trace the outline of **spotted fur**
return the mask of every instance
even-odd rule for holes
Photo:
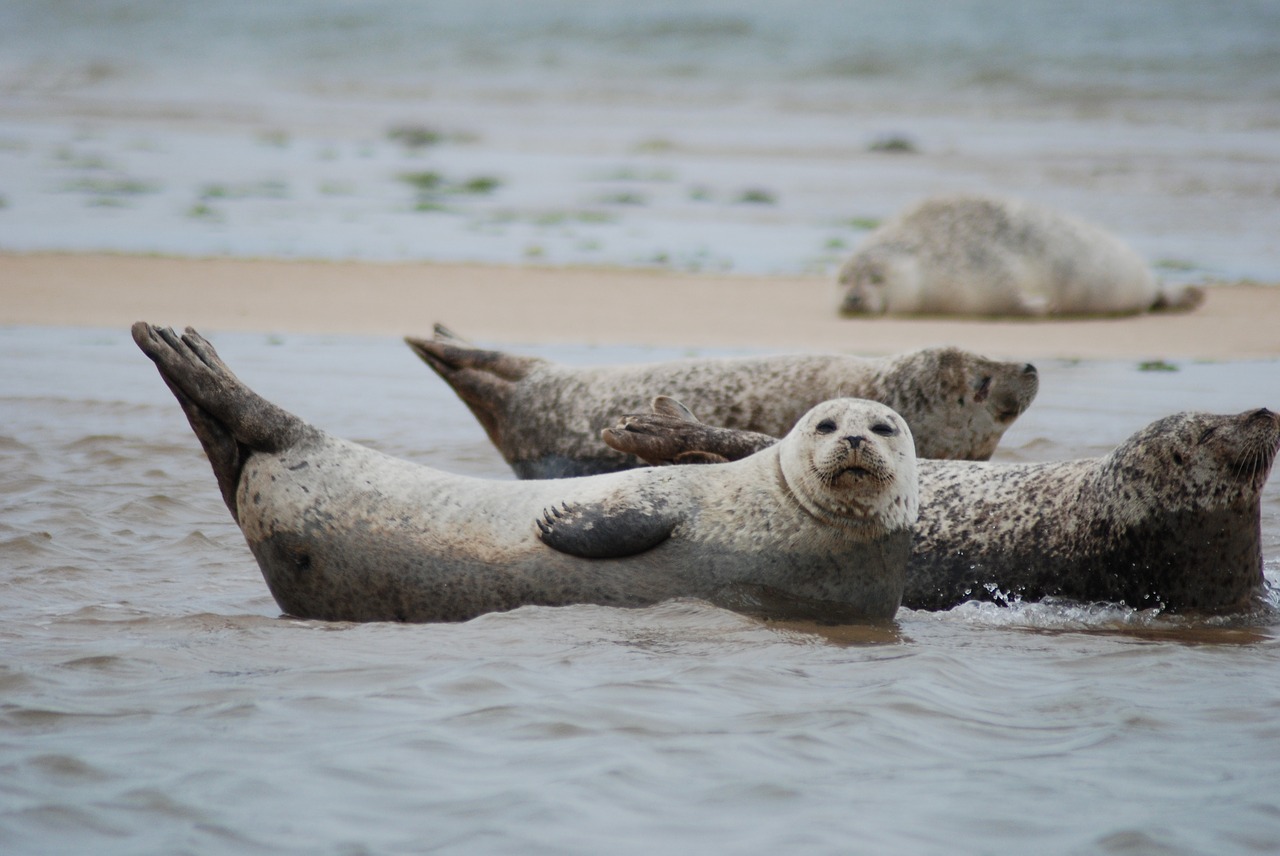
[[[828,398],[853,397],[882,402],[901,414],[911,428],[919,457],[985,460],[992,455],[1006,429],[1030,405],[1038,390],[1038,374],[1031,364],[989,360],[957,348],[930,348],[882,359],[837,355],[806,355],[694,360],[602,367],[567,367],[539,359],[474,348],[439,325],[434,339],[406,339],[415,352],[448,382],[481,422],[494,445],[521,478],[554,478],[614,471],[640,466],[640,459],[608,448],[599,438],[618,414],[647,408],[651,397],[660,393],[680,399],[714,425],[782,437],[811,407]]]

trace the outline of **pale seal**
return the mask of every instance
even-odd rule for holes
[[[1075,316],[1132,314],[1154,309],[1191,309],[1204,299],[1200,288],[1161,286],[1144,260],[1125,243],[1094,224],[1027,201],[974,195],[929,197],[873,231],[862,241],[839,274],[842,313],[859,315],[906,314],[985,316]]]
[[[257,395],[231,373],[209,343],[189,328],[184,336],[139,321],[132,334],[177,398],[208,456],[223,495],[282,611],[298,617],[337,620],[455,621],[526,605],[595,604],[636,607],[675,597],[692,597],[763,615],[844,621],[889,619],[898,608],[918,501],[912,437],[903,419],[883,404],[847,399],[822,403],[803,417],[789,435],[766,453],[723,467],[647,469],[567,481],[497,482],[459,476],[412,464],[327,434]]]
[[[1223,612],[1247,610],[1263,587],[1259,498],[1280,444],[1280,416],[1265,408],[1234,415],[1183,413],[1156,420],[1102,458],[1037,464],[919,461],[921,507],[904,592],[904,605],[918,609],[947,609],[966,600],[1034,601],[1053,596],[1092,602],[1122,602],[1137,608]],[[768,447],[771,438],[703,425],[676,402],[655,399],[655,413],[627,415],[603,435],[608,444],[657,464],[732,460]]]
[[[641,410],[654,390],[679,397],[706,418],[729,427],[781,436],[810,408],[827,398],[850,397],[876,400],[896,410],[911,425],[918,457],[988,459],[1005,431],[1031,403],[1038,389],[1037,369],[1028,363],[993,361],[956,348],[929,348],[879,360],[843,355],[787,355],[718,359],[693,359],[635,365],[568,367],[537,358],[472,347],[439,324],[433,339],[406,338],[408,345],[452,387],[475,415],[493,443],[520,478],[556,478],[616,471],[641,465],[637,459],[603,446],[599,434],[619,413]]]

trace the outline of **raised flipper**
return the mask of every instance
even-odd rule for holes
[[[225,502],[237,521],[236,492],[242,467],[252,451],[278,452],[303,440],[316,431],[299,418],[264,399],[240,381],[222,361],[211,344],[189,326],[180,338],[173,330],[137,321],[131,331],[135,342],[156,365],[164,381],[176,397],[209,458]]]
[[[679,521],[679,515],[663,500],[636,497],[621,501],[596,502],[584,505],[567,503],[544,511],[542,518],[536,521],[540,539],[549,546],[561,552],[579,557],[597,559],[632,556],[654,548],[668,539]]]
[[[765,434],[721,428],[701,423],[683,403],[668,396],[656,396],[651,403],[652,412],[648,414],[627,414],[614,427],[602,429],[602,438],[607,445],[619,451],[637,456],[651,465],[718,463],[741,459],[777,443],[777,438]]]
[[[516,383],[544,360],[473,347],[442,324],[435,324],[433,339],[405,337],[406,344],[446,382],[472,411],[494,444],[501,448],[500,436],[502,417]]]

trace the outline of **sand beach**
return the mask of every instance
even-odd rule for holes
[[[190,259],[97,254],[0,254],[0,324],[125,328],[138,319],[205,330],[420,335],[439,321],[476,340],[510,345],[563,343],[720,347],[882,354],[948,343],[1009,359],[1233,360],[1280,357],[1280,287],[1247,284],[1211,287],[1204,305],[1189,313],[1159,313],[1119,318],[1040,321],[959,319],[843,319],[835,313],[836,289],[829,277],[720,275],[620,269],[423,263],[319,262],[225,259]]]

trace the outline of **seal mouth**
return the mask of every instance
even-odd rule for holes
[[[859,478],[866,477],[874,477],[875,474],[872,471],[860,466],[852,466],[842,469],[840,474],[849,474]]]
[[[1256,481],[1261,485],[1269,474],[1280,448],[1280,416],[1264,408],[1247,414],[1246,419],[1247,423],[1251,423],[1256,433],[1244,446],[1236,457],[1233,468],[1237,477],[1250,481]]]

